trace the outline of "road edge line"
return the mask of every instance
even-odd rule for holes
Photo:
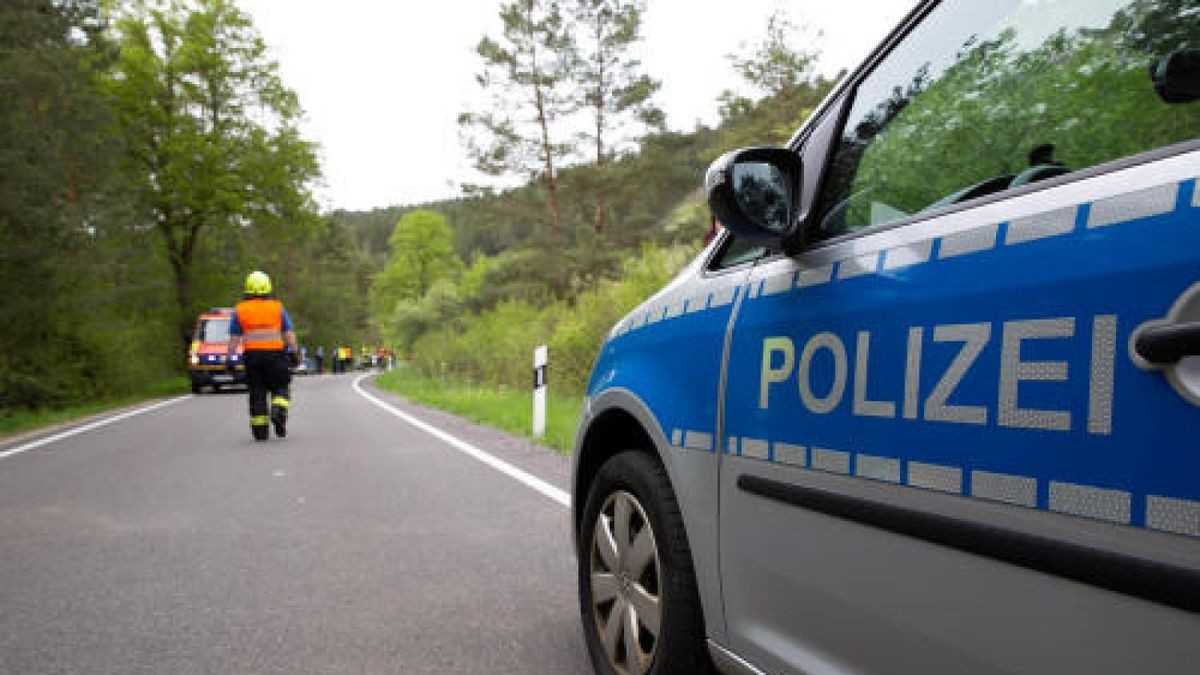
[[[415,427],[439,439],[467,455],[518,481],[564,507],[570,507],[570,497],[567,492],[452,435],[434,426],[398,409],[364,390],[360,384],[362,380],[370,376],[369,372],[354,379],[352,386],[358,394],[377,406]]]
[[[6,450],[0,451],[0,460],[31,450],[126,419],[189,399],[192,395],[183,395],[102,419],[49,436]]]

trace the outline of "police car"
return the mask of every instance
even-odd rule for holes
[[[1194,673],[1200,660],[1200,106],[1200,7],[1192,0],[999,0],[991,2],[922,2],[805,122],[786,147],[734,150],[715,161],[705,179],[710,207],[725,229],[673,282],[616,324],[600,351],[590,382],[574,454],[573,516],[583,628],[594,666],[608,673],[923,673]]]

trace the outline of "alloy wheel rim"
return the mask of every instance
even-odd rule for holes
[[[661,568],[653,530],[642,506],[632,494],[617,490],[607,497],[596,520],[590,546],[590,572],[592,613],[604,652],[611,666],[621,675],[642,675],[651,668],[661,626]]]

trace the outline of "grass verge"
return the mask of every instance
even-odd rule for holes
[[[139,394],[112,398],[94,402],[61,408],[44,410],[0,409],[0,437],[71,421],[99,413],[136,404],[151,399],[184,394],[189,391],[189,380],[185,377],[178,377],[160,383]]]
[[[475,384],[423,377],[406,368],[399,368],[380,375],[375,380],[381,388],[399,394],[412,401],[457,414],[474,422],[498,428],[510,433],[531,437],[532,392],[479,386]],[[582,397],[560,396],[549,390],[547,402],[547,425],[545,437],[537,441],[565,455],[571,451],[582,405]]]

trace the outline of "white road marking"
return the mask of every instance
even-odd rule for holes
[[[360,385],[361,381],[371,373],[365,373],[356,378],[352,385],[357,393],[375,405],[408,423],[443,441],[452,447],[518,481],[565,507],[570,507],[570,497],[567,492],[540,479],[486,452],[396,408],[367,392]]]
[[[136,409],[103,419],[31,442],[0,452],[0,459],[2,459],[34,449],[129,418],[189,399],[192,395],[185,395]]]

